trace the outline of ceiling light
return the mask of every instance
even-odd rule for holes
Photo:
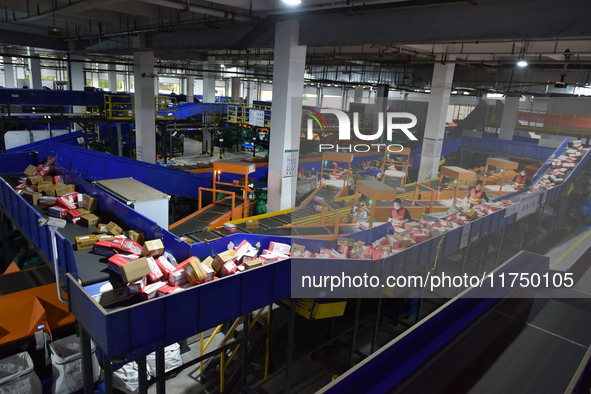
[[[301,4],[301,0],[282,0],[283,3],[290,6],[296,6],[300,4]]]
[[[225,68],[225,65],[223,64],[222,63],[221,68]]]
[[[523,59],[521,59],[517,62],[517,66],[523,68],[528,66],[528,64],[527,60],[526,60],[522,58]]]

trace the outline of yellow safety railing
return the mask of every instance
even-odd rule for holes
[[[238,343],[226,361],[226,352],[222,351],[220,354],[220,392],[224,392],[225,377],[225,373],[228,365],[232,360],[242,346],[242,343]],[[223,348],[226,344],[229,338],[231,338],[240,323],[243,321],[244,317],[240,316],[234,323],[220,344],[219,348]],[[264,375],[266,380],[268,377],[269,356],[270,346],[270,332],[268,329],[266,340],[265,370]],[[260,308],[248,326],[248,332],[251,332],[266,307]],[[271,304],[268,308],[267,322],[265,323],[270,327]],[[209,342],[211,342],[211,338]]]
[[[109,95],[104,95],[104,107],[105,115],[108,119],[113,120],[133,120],[135,117],[135,111],[134,96],[130,95],[116,95],[113,94]]]
[[[257,105],[249,105],[241,103],[236,103],[227,105],[227,120],[229,123],[242,124],[251,124],[250,119],[250,111],[255,110],[264,111],[264,121],[261,127],[270,128],[271,120],[271,107],[267,106]]]
[[[155,96],[155,102],[156,120],[172,120],[176,119],[177,103],[178,103],[177,99],[172,97],[166,96]]]

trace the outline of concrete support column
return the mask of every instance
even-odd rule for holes
[[[117,92],[117,79],[116,64],[109,64],[108,67],[108,88],[110,92],[115,93]]]
[[[505,97],[504,106],[501,122],[499,133],[499,138],[506,140],[512,140],[514,134],[519,108],[519,101],[521,96],[514,97]]]
[[[216,76],[215,69],[215,57],[209,56],[206,62],[203,63],[203,68],[208,71],[203,73],[203,103],[215,103],[215,80]]]
[[[316,107],[322,107],[322,98],[323,90],[321,86],[319,85],[318,84],[316,91]]]
[[[346,111],[347,107],[347,100],[348,90],[346,86],[343,86],[342,91],[342,103],[341,110]]]
[[[299,21],[295,20],[276,23],[275,36],[273,82],[273,92],[272,111],[269,158],[268,195],[273,197],[267,200],[267,211],[270,212],[294,207],[295,203],[297,180],[297,166],[301,125],[302,99],[303,95],[306,54],[306,46],[299,45]],[[295,167],[288,163],[288,159],[295,159]],[[288,174],[288,169],[293,171]]]
[[[232,102],[237,102],[240,98],[240,87],[241,81],[239,77],[232,77],[231,80],[231,96]]]
[[[455,66],[455,63],[451,62],[456,58],[446,57],[450,62],[437,61],[434,66],[425,130],[421,159],[418,177],[419,181],[438,177],[439,164],[441,157],[441,151],[444,137],[447,112],[449,104]]]
[[[142,161],[152,163],[156,163],[156,136],[155,113],[155,83],[154,56],[153,51],[139,51],[134,53],[134,77],[135,99],[135,118],[136,140],[136,159]]]
[[[356,86],[354,90],[354,102],[357,103],[362,103],[363,93],[364,90],[362,86]]]
[[[72,55],[68,63],[69,71],[69,84],[70,90],[83,91],[85,84],[85,80],[83,68],[84,63],[82,57],[78,56]]]
[[[33,49],[29,48],[28,52],[29,58],[29,65],[31,78],[30,82],[29,87],[33,89],[43,89],[42,83],[41,72],[41,64],[40,59]]]
[[[186,83],[187,93],[186,91],[187,98],[187,102],[193,102],[194,100],[194,77],[190,75],[189,74],[186,78]]]
[[[17,86],[15,77],[14,68],[12,62],[13,60],[11,56],[5,56],[3,57],[4,65],[4,81],[5,79],[4,86],[7,88],[14,88]]]

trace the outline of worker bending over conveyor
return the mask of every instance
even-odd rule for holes
[[[529,185],[529,180],[524,170],[520,170],[522,171],[513,179],[513,184],[516,189],[520,190],[525,187]]]
[[[482,203],[483,199],[487,202],[489,202],[489,199],[484,190],[482,181],[478,180],[476,183],[475,187],[471,189],[465,197],[468,201],[470,207],[472,207],[481,203]]]
[[[394,201],[394,207],[391,213],[391,218],[390,216],[389,221],[398,221],[402,223],[403,224],[412,220],[409,212],[406,208],[402,207],[402,202],[400,198],[396,198]]]

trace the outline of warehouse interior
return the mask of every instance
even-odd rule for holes
[[[591,389],[591,173],[591,4],[584,0],[369,0],[365,1],[287,0],[1,0],[0,17],[0,393],[348,393],[352,392],[399,393],[589,393]]]

